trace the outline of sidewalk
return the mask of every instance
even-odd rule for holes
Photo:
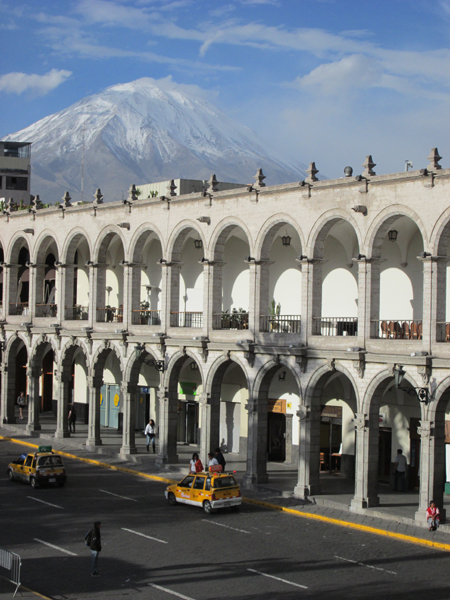
[[[267,463],[269,483],[258,486],[257,490],[245,490],[244,494],[250,501],[269,503],[281,509],[300,511],[305,515],[319,516],[406,535],[445,544],[450,542],[450,525],[442,525],[437,532],[429,532],[426,527],[418,526],[414,519],[418,504],[418,492],[394,493],[386,486],[379,487],[380,506],[370,509],[350,510],[350,503],[353,496],[354,483],[350,480],[341,479],[339,475],[321,474],[322,494],[305,500],[293,498],[292,492],[297,482],[297,469],[278,463]],[[26,421],[19,421],[13,425],[1,425],[0,436],[38,445],[50,444],[57,450],[78,456],[82,459],[94,459],[110,465],[121,466],[135,471],[176,480],[186,473],[192,453],[199,449],[195,446],[178,444],[178,464],[160,466],[156,464],[157,455],[146,451],[146,437],[136,432],[137,453],[124,460],[119,457],[122,435],[117,430],[101,427],[101,435],[103,446],[87,449],[85,445],[88,425],[77,423],[76,433],[66,439],[54,439],[55,421],[51,414],[41,416],[42,430],[30,436],[25,433]],[[246,469],[246,460],[236,454],[226,454],[227,470],[235,471],[237,480],[241,481]],[[450,516],[450,497],[446,497],[444,507]]]

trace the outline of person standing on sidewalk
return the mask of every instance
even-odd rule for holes
[[[401,449],[397,449],[397,455],[395,459],[394,474],[394,491],[397,491],[399,482],[400,482],[400,491],[405,492],[406,490],[406,482],[405,480],[406,476],[406,472],[407,462],[406,458],[403,454]]]
[[[73,433],[75,433],[75,427],[77,415],[76,410],[74,403],[73,403],[69,405],[69,412],[68,416],[69,432],[71,433],[73,427]]]
[[[153,452],[154,453],[156,452],[155,447],[156,427],[155,423],[153,419],[150,419],[148,423],[144,432],[147,438],[147,452],[149,452],[149,447],[150,443],[152,444]]]
[[[95,577],[99,576],[98,567],[98,560],[99,554],[102,548],[101,543],[101,536],[100,531],[101,523],[100,521],[96,521],[93,528],[91,532],[91,536],[90,547],[92,559],[91,562],[91,576]]]
[[[26,406],[27,402],[25,395],[23,391],[21,391],[19,396],[17,400],[17,403],[19,407],[19,419],[23,421],[23,408]]]

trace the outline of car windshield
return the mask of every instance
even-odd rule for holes
[[[40,457],[38,461],[38,466],[42,467],[55,466],[62,466],[62,461],[60,456],[46,456],[44,457]]]
[[[233,476],[225,476],[227,477],[215,478],[214,481],[213,486],[215,489],[235,486],[238,484]]]

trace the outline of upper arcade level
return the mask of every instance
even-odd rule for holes
[[[3,319],[10,328],[32,327],[95,332],[107,336],[116,333],[142,340],[164,336],[181,340],[243,343],[253,345],[341,349],[356,348],[379,353],[430,352],[450,355],[450,289],[447,284],[450,255],[450,169],[441,169],[439,152],[434,148],[425,169],[388,175],[375,175],[372,157],[367,156],[362,174],[354,176],[348,167],[342,179],[317,181],[315,164],[311,163],[306,181],[265,187],[261,170],[257,173],[254,184],[238,189],[216,191],[213,185],[205,192],[145,198],[137,197],[135,185],[124,202],[104,203],[99,189],[92,204],[73,205],[68,192],[59,205],[43,209],[38,197],[26,212],[7,207],[0,219],[0,287]]]

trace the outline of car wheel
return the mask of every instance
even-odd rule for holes
[[[37,488],[38,486],[38,485],[35,478],[33,476],[30,480],[30,484],[32,488]]]
[[[236,506],[232,506],[231,509],[234,512],[239,512],[240,508],[240,505],[234,505]]]
[[[168,495],[168,501],[171,506],[175,506],[177,503],[176,497],[175,497],[174,493],[170,492]]]
[[[8,477],[10,481],[14,481],[14,477],[13,473],[11,469],[9,469],[8,472]]]
[[[210,502],[211,501],[205,500],[203,504],[203,508],[205,512],[205,513],[209,514],[213,513],[213,509]]]
[[[57,485],[60,487],[64,487],[65,483],[64,481],[60,481],[62,482],[57,482]]]

